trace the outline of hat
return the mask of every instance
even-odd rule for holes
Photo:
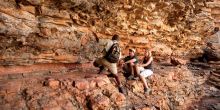
[[[136,50],[134,48],[130,48],[129,50],[134,52],[135,54]]]

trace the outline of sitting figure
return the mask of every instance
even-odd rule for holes
[[[134,48],[130,48],[132,49],[129,49],[129,55],[124,58],[121,60],[120,61],[121,66],[122,64],[122,68],[124,72],[123,73],[126,79],[129,80],[137,78],[137,67],[138,59],[135,53],[135,49]]]
[[[143,63],[141,64],[136,65],[138,66],[137,70],[138,68],[137,72],[138,70],[138,74],[141,80],[144,85],[144,91],[147,95],[148,94],[152,91],[151,90],[148,86],[147,82],[145,78],[153,74],[152,67],[152,63],[153,59],[152,55],[150,51],[146,50],[143,60]]]

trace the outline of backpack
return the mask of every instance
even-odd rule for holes
[[[114,43],[108,51],[105,56],[105,59],[111,63],[117,63],[119,61],[120,53],[120,48],[118,43]]]

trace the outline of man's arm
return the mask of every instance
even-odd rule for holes
[[[132,59],[127,61],[126,60],[125,64],[128,63],[133,63],[137,61],[137,59],[135,58]]]
[[[137,58],[135,57],[131,59],[123,63],[126,63],[124,64],[129,63],[133,63],[137,61]],[[125,57],[125,59],[126,59],[126,58]]]

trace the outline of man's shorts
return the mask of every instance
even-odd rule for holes
[[[99,58],[95,60],[95,64],[96,63],[99,65],[101,65],[108,69],[112,74],[116,74],[117,76],[117,63],[112,63],[108,62],[105,58],[101,57],[103,58]]]
[[[146,69],[142,67],[138,67],[138,68],[140,72],[140,76],[144,77],[145,78],[153,74],[153,71],[150,69]]]

